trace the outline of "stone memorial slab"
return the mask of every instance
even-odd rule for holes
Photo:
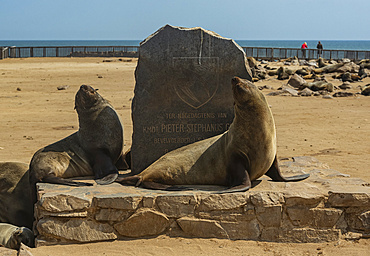
[[[133,133],[131,153],[132,153],[132,173],[139,173],[164,154],[179,147],[223,133],[227,130],[233,119],[233,100],[231,88],[231,78],[235,76],[251,80],[251,72],[244,51],[233,40],[224,38],[213,32],[198,28],[183,28],[166,25],[150,36],[141,43],[138,64],[135,72],[136,82],[132,107]]]

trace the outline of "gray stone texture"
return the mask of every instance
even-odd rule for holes
[[[160,210],[164,213],[169,217],[179,218],[180,217],[189,216],[193,216],[194,215],[194,211],[197,204],[197,200],[195,196],[196,195],[185,195],[179,194],[181,195],[168,195],[158,196],[156,199],[156,203]]]
[[[194,237],[209,238],[229,238],[228,234],[222,226],[217,221],[204,219],[191,218],[187,217],[184,217],[179,219],[178,218],[177,222],[186,235]]]
[[[133,134],[132,143],[132,173],[139,173],[164,154],[179,147],[220,134],[227,130],[233,119],[233,97],[230,89],[232,77],[238,76],[252,81],[251,72],[244,51],[233,40],[224,38],[217,34],[199,27],[193,28],[183,28],[166,25],[141,42],[138,62],[135,73],[136,81],[132,106]]]
[[[126,220],[115,225],[114,226],[117,231],[121,235],[128,237],[142,237],[149,236],[158,235],[165,231],[169,224],[169,220],[165,214],[149,209],[144,208],[139,210],[131,216]]]
[[[301,76],[295,73],[289,80],[288,83],[289,85],[295,88],[300,89],[306,82]]]
[[[236,239],[282,242],[318,242],[337,241],[341,236],[350,237],[354,232],[359,237],[370,233],[370,188],[367,182],[333,170],[313,157],[296,157],[291,159],[279,162],[284,175],[296,175],[305,172],[311,175],[307,180],[290,183],[269,181],[267,177],[260,178],[259,182],[248,191],[240,193],[215,194],[211,193],[225,188],[217,186],[194,186],[193,190],[168,192],[157,190],[150,190],[128,186],[122,186],[117,183],[102,186],[98,185],[91,187],[73,187],[43,183],[38,184],[39,200],[36,207],[37,246],[59,243],[74,243],[102,241],[125,238],[134,238],[156,236],[162,234],[173,236]]]
[[[76,218],[78,219],[70,219],[65,220],[49,218],[40,220],[37,224],[37,229],[40,235],[48,238],[52,240],[55,239],[59,239],[68,241],[83,242],[93,242],[98,241],[113,240],[117,238],[117,236],[114,232],[113,227],[108,224],[104,223],[99,223],[91,220]]]

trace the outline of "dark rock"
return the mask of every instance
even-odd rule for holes
[[[320,81],[324,81],[324,82],[328,83],[328,82],[325,77],[324,75],[320,75],[322,76],[318,75],[314,77],[314,82]]]
[[[352,89],[352,85],[351,87],[350,82],[347,81],[345,82],[341,85],[340,84],[339,88],[344,90],[348,89]]]
[[[270,96],[282,95],[287,96],[298,96],[298,91],[294,89],[288,85],[283,85],[282,87],[278,88],[278,90],[277,92],[273,92],[266,95]]]
[[[263,68],[259,68],[255,70],[255,74],[256,78],[258,78],[260,80],[266,79],[267,72]]]
[[[333,96],[329,95],[323,95],[322,98],[325,99],[333,99]]]
[[[267,70],[277,70],[277,68],[271,67],[267,65],[266,65],[263,67]]]
[[[286,68],[288,69],[285,70],[288,75],[292,75],[296,72],[294,70]]]
[[[347,62],[342,66],[337,69],[337,72],[343,73],[347,72],[354,73],[358,73],[359,69],[359,65],[354,64],[356,63],[351,62]]]
[[[282,95],[286,96],[290,95],[288,93],[280,90],[276,91],[274,91],[267,94],[266,96],[278,96]]]
[[[343,82],[350,81],[348,82],[352,82],[351,74],[349,72],[345,72],[345,74],[344,72],[341,78]]]
[[[277,71],[278,78],[276,79],[280,80],[284,80],[289,79],[289,74],[287,73],[287,69],[283,67],[280,67]]]
[[[61,85],[63,86],[59,86],[58,85],[57,90],[67,90],[69,87],[69,85]]]
[[[370,84],[368,84],[364,86],[361,91],[361,95],[368,96],[370,96]]]
[[[270,70],[267,72],[269,76],[273,76],[277,75],[277,70],[275,69],[271,69],[273,70]]]
[[[259,90],[270,89],[268,90],[274,89],[270,86],[266,85],[262,86],[258,86]]]
[[[288,84],[295,88],[301,88],[301,86],[305,83],[307,82],[302,78],[302,77],[297,74],[295,74],[289,79]]]
[[[333,84],[325,82],[326,81],[318,81],[311,83],[307,83],[303,85],[303,86],[307,87],[313,91],[320,91],[325,90],[331,92],[335,91],[334,90],[334,88]]]
[[[314,61],[310,61],[306,64],[309,66],[314,67],[318,67],[317,63]]]
[[[304,89],[298,93],[298,95],[303,96],[311,96],[313,95],[313,91],[308,88],[306,88]]]
[[[337,92],[332,96],[335,97],[349,97],[354,96],[354,94],[350,92]]]
[[[295,73],[300,75],[305,76],[309,74],[310,72],[303,68],[301,69],[296,70],[296,72]]]

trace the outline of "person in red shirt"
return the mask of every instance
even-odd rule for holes
[[[306,50],[308,47],[307,43],[305,42],[304,42],[301,47],[302,53],[303,58],[306,58]]]

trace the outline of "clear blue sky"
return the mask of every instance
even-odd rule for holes
[[[238,40],[370,40],[370,0],[234,0],[183,0],[88,0],[0,0],[0,40],[142,40],[155,31],[166,24],[188,27],[200,26],[206,29],[214,31],[220,35]]]

